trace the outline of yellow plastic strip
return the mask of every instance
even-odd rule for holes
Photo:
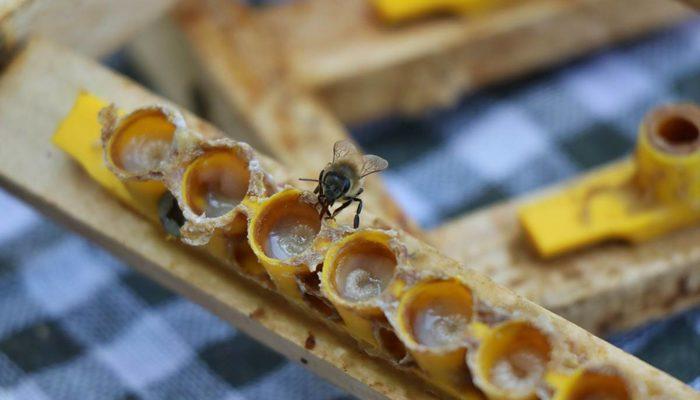
[[[635,243],[648,240],[700,221],[700,134],[697,129],[700,121],[690,120],[700,113],[700,109],[692,105],[674,105],[659,108],[650,113],[640,130],[635,157],[612,165],[587,175],[560,191],[523,206],[519,211],[520,222],[525,232],[541,256],[550,257],[610,239],[620,239]],[[667,150],[651,142],[670,134],[689,137],[689,143],[674,144],[678,149]],[[666,127],[669,123],[675,124],[671,128]]]
[[[77,160],[90,176],[122,201],[134,207],[138,207],[124,185],[104,164],[103,153],[100,137],[101,127],[98,117],[99,111],[109,104],[100,99],[87,93],[80,93],[72,109],[59,126],[52,139],[54,144]]]
[[[69,113],[59,126],[52,139],[54,144],[78,161],[87,173],[104,188],[126,205],[148,218],[157,221],[157,199],[167,190],[160,182],[143,182],[135,181],[123,182],[112,173],[105,165],[102,147],[100,140],[101,132],[101,125],[98,119],[98,113],[109,104],[101,99],[91,94],[83,92],[79,94],[73,107]]]
[[[338,242],[330,246],[325,256],[321,279],[321,283],[324,293],[337,309],[347,328],[355,338],[365,341],[375,347],[380,345],[375,336],[375,320],[383,314],[376,301],[380,293],[361,299],[356,298],[351,300],[343,297],[342,292],[338,285],[338,277],[342,264],[354,255],[363,262],[354,264],[352,268],[356,270],[364,270],[368,279],[378,282],[382,280],[382,273],[386,274],[383,279],[388,283],[396,273],[397,260],[390,248],[390,237],[384,232],[365,230],[348,235]],[[392,261],[388,261],[387,254],[391,254]],[[371,269],[374,261],[375,268]],[[383,273],[379,268],[385,269]],[[348,279],[347,274],[344,279]]]
[[[481,12],[504,2],[503,0],[372,0],[373,5],[380,16],[383,20],[389,23],[397,23],[437,13],[447,13],[470,14]]]
[[[546,379],[556,389],[552,400],[604,399],[629,400],[640,397],[632,391],[625,379],[615,371],[608,368],[582,368],[577,370],[571,375],[566,375],[553,373],[548,375]]]

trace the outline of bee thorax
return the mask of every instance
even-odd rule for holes
[[[350,190],[353,185],[351,179],[347,176],[338,171],[330,171],[325,174],[321,183],[323,187],[323,193],[326,199],[332,202],[346,195]]]

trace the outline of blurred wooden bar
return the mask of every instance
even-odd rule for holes
[[[348,123],[364,121],[394,113],[416,114],[431,108],[449,106],[464,94],[482,87],[561,63],[608,45],[634,38],[690,18],[693,14],[689,7],[675,0],[530,0],[517,2],[473,18],[459,17],[435,17],[395,26],[387,26],[378,20],[367,0],[346,0],[342,1],[308,0],[256,9],[237,7],[231,2],[186,0],[178,13],[178,25],[186,31],[191,24],[184,10],[200,9],[198,19],[211,18],[207,23],[220,30],[239,36],[263,35],[268,48],[274,47],[274,53],[264,59],[250,53],[246,56],[259,58],[262,69],[277,64],[277,77],[315,94],[341,121]],[[231,57],[228,50],[197,60],[205,68]],[[226,86],[228,77],[212,76],[215,85]],[[179,81],[162,82],[164,87],[177,86]],[[201,10],[221,10],[209,17]],[[200,36],[198,40],[207,41],[208,36]],[[207,91],[205,97],[216,98]],[[245,27],[238,25],[245,18]]]
[[[31,36],[43,36],[91,56],[104,56],[116,50],[137,32],[164,13],[171,6],[175,4],[176,0],[118,0],[2,0],[0,4],[0,60],[3,53],[7,53],[20,42]]]
[[[259,21],[269,32],[284,66],[279,72],[295,83],[317,94],[339,119],[346,122],[361,121],[393,113],[419,113],[430,108],[449,105],[466,92],[574,58],[596,49],[676,23],[691,16],[687,6],[672,0],[533,0],[520,1],[473,18],[459,17],[435,17],[396,26],[387,26],[379,22],[367,0],[307,0],[296,1],[250,13],[249,18]],[[221,14],[216,21],[227,30],[236,29],[234,21]]]
[[[429,233],[429,238],[444,253],[489,276],[493,279],[595,334],[604,334],[629,328],[682,311],[700,303],[700,227],[681,230],[643,244],[609,243],[596,246],[550,260],[541,259],[528,242],[517,219],[517,206],[530,199],[521,198],[490,206],[453,221]]]
[[[341,10],[339,3],[318,0],[307,5],[289,6],[287,10],[271,10],[266,17],[279,33],[289,54],[290,73],[296,81],[316,92],[341,120],[349,122],[362,121],[394,113],[417,114],[427,109],[452,105],[460,96],[490,84],[498,83],[561,63],[603,47],[639,36],[693,16],[686,6],[670,0],[523,0],[476,18],[435,19],[392,29],[378,25],[363,0],[344,1]],[[341,24],[329,17],[333,13],[344,16]],[[322,35],[312,35],[320,31],[327,32]]]

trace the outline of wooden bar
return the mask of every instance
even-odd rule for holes
[[[469,266],[569,320],[596,334],[603,334],[626,329],[685,310],[700,303],[700,227],[684,229],[642,244],[606,243],[549,260],[542,260],[527,241],[517,218],[517,207],[538,195],[532,195],[484,208],[455,220],[429,233],[429,237],[445,253],[468,264]],[[557,190],[556,186],[544,191]]]
[[[289,357],[299,360],[324,377],[362,398],[390,398],[411,399],[432,397],[419,383],[385,364],[360,353],[353,344],[282,302],[273,294],[243,282],[232,273],[203,260],[163,237],[160,230],[121,206],[101,189],[69,158],[51,145],[50,137],[82,89],[129,109],[163,101],[91,62],[43,42],[32,42],[27,49],[19,53],[0,76],[0,141],[0,183],[48,215],[58,219],[116,253],[156,280],[202,304],[235,324],[241,329]],[[539,321],[561,337],[564,348],[578,358],[567,363],[570,367],[588,362],[612,364],[647,390],[650,395],[661,394],[677,398],[699,398],[692,389],[538,306],[493,283],[489,279],[442,256],[429,247],[405,235],[404,240],[420,254],[414,261],[424,268],[446,267],[445,271],[466,281],[483,306],[495,307],[513,317]],[[212,132],[212,127],[188,114],[189,125],[202,132]],[[305,346],[310,336],[314,337],[317,346]]]
[[[43,36],[91,56],[103,56],[118,49],[126,40],[166,11],[176,0],[122,0],[118,1],[110,0],[5,0],[0,3],[0,61],[3,55],[29,36]]]
[[[341,337],[319,321],[303,314],[276,295],[207,260],[197,257],[192,250],[165,239],[159,229],[120,204],[88,177],[73,160],[53,146],[50,139],[55,129],[71,108],[79,92],[86,90],[129,109],[153,103],[167,103],[128,80],[112,73],[95,63],[46,42],[32,41],[0,74],[0,185],[49,216],[96,242],[161,284],[189,298],[233,324],[239,329],[289,358],[301,363],[324,378],[361,398],[376,399],[435,399],[414,377],[409,378],[402,372],[363,353],[351,340]],[[313,349],[305,349],[305,343],[311,335],[317,343]],[[214,129],[200,120],[199,130]]]
[[[289,80],[316,93],[343,122],[361,121],[393,113],[418,113],[430,108],[449,105],[466,92],[571,59],[607,45],[632,38],[692,16],[687,6],[675,1],[663,0],[524,0],[470,19],[462,17],[431,18],[393,27],[380,24],[367,0],[308,0],[271,8],[250,17],[260,19],[274,34]]]

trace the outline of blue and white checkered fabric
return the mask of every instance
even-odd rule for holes
[[[0,228],[0,399],[34,400],[55,399],[341,399],[349,396],[245,336],[202,309],[142,277],[88,241],[60,228],[0,191],[0,207],[4,215]],[[639,120],[649,108],[663,102],[685,100],[700,102],[700,23],[690,23],[635,43],[605,51],[551,72],[486,90],[466,98],[456,107],[413,119],[389,119],[354,128],[354,135],[367,151],[387,157],[393,167],[384,175],[392,193],[423,226],[429,227],[477,207],[514,196],[571,177],[585,169],[625,155],[631,150]],[[700,308],[665,321],[611,338],[614,343],[700,389]]]

